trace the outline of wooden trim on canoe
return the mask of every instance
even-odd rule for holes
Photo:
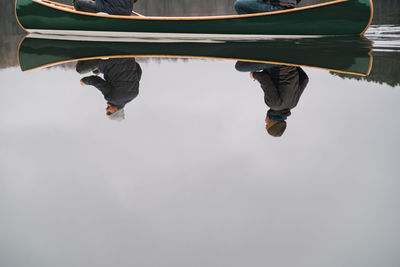
[[[18,0],[15,0],[14,10],[16,21],[17,19],[17,22],[22,29],[27,33],[31,33],[26,29],[25,29],[24,25],[23,27],[19,20],[17,13],[17,4]]]
[[[170,17],[142,16],[144,17],[136,16],[112,15],[104,14],[100,14],[80,11],[76,11],[72,6],[61,4],[54,2],[46,0],[32,0],[33,2],[52,8],[72,13],[85,15],[99,17],[112,18],[125,19],[148,20],[206,20],[225,19],[229,19],[251,17],[255,17],[269,15],[273,15],[277,14],[294,12],[298,11],[311,9],[320,7],[327,6],[350,1],[351,0],[339,0],[302,7],[290,9],[268,12],[250,14],[236,15],[209,16],[185,17]]]
[[[27,35],[24,35],[19,44],[17,50],[17,61],[21,68],[20,59],[20,50],[22,45],[24,41],[27,37],[29,34],[25,34]]]
[[[143,17],[145,16],[141,14],[134,11],[130,12],[133,14],[131,15]]]
[[[56,2],[54,2],[46,0],[41,0],[41,2],[48,3],[48,4],[57,6],[65,8],[72,10],[75,10],[73,6],[60,3]],[[34,2],[36,2],[35,0]]]
[[[373,54],[372,56],[373,51],[371,47],[371,50],[368,54],[370,58],[370,65],[366,75],[364,76],[369,76],[370,72],[371,73],[373,65],[374,60],[373,59]]]
[[[83,60],[89,60],[107,58],[166,58],[170,58],[201,59],[209,59],[224,60],[243,61],[259,63],[265,63],[269,64],[289,66],[298,67],[304,67],[323,70],[335,72],[340,73],[353,75],[365,77],[369,75],[372,68],[373,57],[372,56],[372,52],[369,52],[368,54],[370,58],[370,62],[368,71],[366,74],[360,73],[350,72],[339,70],[313,66],[304,65],[289,63],[285,63],[272,61],[250,60],[234,58],[211,57],[199,56],[172,55],[150,55],[152,54],[146,55],[118,55],[108,56],[86,57],[80,58],[61,61],[47,64],[33,68],[22,71],[25,72],[44,68],[58,65]],[[18,49],[18,63],[19,61],[19,50],[22,42],[22,40]]]
[[[371,0],[369,0],[370,4],[370,9],[371,13],[370,14],[370,18],[368,24],[365,29],[364,29],[360,35],[361,36],[365,35],[364,34],[367,30],[371,24],[373,19],[374,14],[374,10],[373,1]]]

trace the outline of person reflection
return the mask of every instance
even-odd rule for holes
[[[238,71],[245,72],[250,72],[250,77],[259,82],[264,93],[264,100],[269,109],[265,118],[267,132],[272,136],[277,137],[282,136],[286,129],[287,125],[286,120],[291,114],[291,109],[296,107],[303,92],[309,81],[307,74],[303,70],[302,68],[298,67],[260,63],[246,62],[238,61],[235,67]]]
[[[133,100],[139,94],[139,83],[141,78],[142,72],[140,65],[136,62],[134,58],[114,58],[110,59],[99,59],[83,61],[79,61],[76,66],[76,71],[81,74],[92,72],[96,75],[87,76],[81,79],[80,82],[82,86],[89,85],[95,86],[104,96],[105,100],[107,101],[106,114],[110,119],[120,121],[125,118],[124,108],[126,104]],[[98,76],[100,74],[104,74],[104,79]]]

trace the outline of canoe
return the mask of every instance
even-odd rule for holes
[[[68,62],[100,58],[141,57],[186,58],[201,58],[243,61],[295,66],[312,67],[337,72],[364,76],[369,74],[372,66],[372,43],[367,39],[359,37],[353,37],[339,38],[335,37],[323,38],[281,39],[267,41],[247,42],[222,42],[218,43],[192,42],[175,43],[155,42],[111,42],[106,38],[92,38],[92,41],[67,40],[57,39],[59,36],[48,36],[49,39],[43,39],[38,35],[31,34],[21,42],[18,53],[20,67],[24,71],[42,68]]]
[[[22,28],[31,33],[91,36],[121,36],[128,37],[145,36],[153,38],[178,37],[225,40],[248,40],[278,38],[292,38],[340,35],[363,35],[371,23],[373,14],[372,0],[338,0],[310,6],[265,13],[239,15],[192,17],[168,17],[128,16],[97,14],[77,11],[71,6],[45,0],[16,0],[16,17]]]

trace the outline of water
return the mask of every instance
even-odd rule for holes
[[[302,67],[309,77],[309,82],[287,122],[287,129],[282,137],[274,138],[266,134],[264,118],[268,109],[264,102],[264,95],[257,81],[235,69],[236,60],[136,58],[143,72],[137,97],[125,107],[126,119],[122,122],[111,121],[104,115],[106,102],[97,88],[79,85],[79,80],[84,76],[75,72],[75,63],[23,72],[9,57],[0,72],[0,258],[0,266],[305,266],[372,266],[398,267],[400,262],[398,247],[399,240],[399,137],[400,91],[398,74],[399,58],[399,24],[382,24],[372,26],[365,36],[373,42],[373,64],[370,74],[365,77],[333,72],[317,68]]]
[[[366,33],[366,37],[373,42],[374,51],[377,52],[383,51],[386,52],[399,52],[400,48],[400,27],[396,25],[372,25]],[[396,53],[393,54],[396,55]]]

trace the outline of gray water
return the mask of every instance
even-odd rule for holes
[[[398,77],[399,26],[394,23],[372,26],[366,36],[374,42],[374,64],[371,76],[364,78],[334,75],[328,71],[304,67],[310,82],[288,120],[288,127],[282,138],[273,138],[266,133],[264,118],[267,110],[259,84],[251,79],[247,73],[239,73],[234,68],[234,60],[171,60],[139,59],[143,72],[139,96],[126,106],[126,119],[122,122],[109,121],[105,114],[105,100],[95,88],[79,86],[80,75],[69,65],[23,72],[12,63],[0,70],[0,267],[93,266],[179,266],[240,267],[244,266],[351,267],[398,267],[400,263],[399,231],[400,155],[400,89]]]

